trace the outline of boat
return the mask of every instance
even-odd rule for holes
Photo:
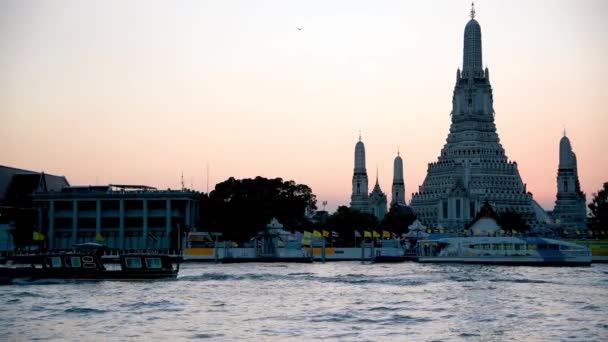
[[[520,237],[516,236],[496,237],[472,237],[451,237],[420,241],[417,249],[418,253],[417,261],[423,263],[452,263],[506,265],[549,266],[587,266],[591,264],[592,260],[591,250],[585,246],[561,240],[537,237]]]
[[[114,255],[105,253],[110,250],[104,246],[91,243],[75,245],[73,250],[69,252],[56,252],[16,255],[9,257],[6,264],[0,267],[0,283],[11,283],[17,279],[28,281],[47,279],[102,280],[132,280],[155,279],[172,279],[177,277],[182,257],[143,251],[136,251]]]
[[[577,240],[566,240],[571,242],[588,247],[591,251],[592,255],[592,263],[608,263],[608,240],[604,239],[581,239]]]

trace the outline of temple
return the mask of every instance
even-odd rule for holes
[[[586,231],[586,196],[581,190],[577,170],[577,161],[576,156],[572,149],[570,141],[564,131],[564,136],[561,138],[559,146],[559,163],[557,175],[557,196],[554,209],[552,215],[556,225],[568,234],[579,233]]]
[[[488,68],[482,69],[482,45],[481,28],[475,17],[474,7],[471,11],[471,18],[464,29],[463,69],[457,71],[452,101],[451,124],[446,143],[441,151],[437,161],[428,164],[427,174],[418,192],[413,194],[410,205],[422,223],[430,228],[461,229],[475,217],[486,200],[498,212],[511,210],[519,213],[532,228],[540,227],[549,216],[532,198],[520,176],[516,162],[509,160],[499,140],[494,120],[493,93]]]
[[[365,147],[359,134],[359,141],[355,144],[354,165],[354,171],[352,181],[352,190],[350,208],[364,212],[369,212],[368,183],[368,178],[366,169],[365,152]]]
[[[385,195],[380,188],[378,180],[378,175],[376,175],[376,183],[372,192],[368,194],[368,178],[366,168],[365,151],[365,147],[360,134],[359,139],[355,146],[354,163],[354,169],[352,181],[352,190],[350,208],[363,212],[375,215],[379,221],[383,219],[387,211],[387,200]]]
[[[405,185],[403,171],[403,162],[399,152],[398,153],[394,160],[394,164],[392,190],[391,207],[394,205],[402,206],[406,206],[405,193]]]
[[[371,212],[380,222],[383,219],[387,212],[387,198],[380,188],[378,178],[378,170],[376,173],[376,182],[374,187],[372,191],[369,196],[369,201]]]

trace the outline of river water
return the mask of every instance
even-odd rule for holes
[[[608,341],[608,264],[574,268],[548,268],[460,265],[439,265],[410,263],[363,265],[356,262],[318,264],[183,264],[178,280],[128,282],[124,281],[62,282],[0,286],[0,340],[64,340],[79,341],[102,340],[190,340],[194,339],[276,341],[290,340],[425,341],[479,340],[484,341],[554,341],[559,340]]]

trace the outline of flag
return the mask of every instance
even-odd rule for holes
[[[367,238],[371,238],[372,236],[372,234],[368,231],[364,231],[364,237]]]
[[[391,237],[391,233],[387,231],[383,230],[382,232],[382,236],[383,238],[387,238],[387,239]]]
[[[360,238],[362,237],[360,232],[357,230],[355,230],[354,233],[354,237],[356,238]]]
[[[310,246],[311,242],[311,238],[309,237],[303,237],[301,241],[301,244],[305,246]]]
[[[427,229],[427,233],[430,234],[432,233],[432,231],[429,227],[429,229]]]
[[[340,236],[339,235],[336,231],[331,231],[331,234],[332,238],[336,238]]]
[[[99,243],[103,243],[105,242],[105,238],[103,236],[99,231],[96,235],[96,236],[95,240],[99,242]]]
[[[443,228],[442,228],[438,231],[442,234],[444,234],[444,232],[445,232]]]
[[[308,238],[312,237],[312,233],[308,231],[304,231],[304,238]]]
[[[329,237],[330,235],[328,231],[324,230],[322,230],[322,233],[323,237]]]
[[[316,237],[320,237],[322,236],[321,232],[317,231],[318,230],[313,230],[313,236]]]
[[[43,241],[45,238],[45,236],[41,233],[37,231],[34,231],[33,234],[33,240],[36,241]]]
[[[373,232],[373,236],[374,238],[378,238],[382,236],[378,233],[379,232],[373,231]]]
[[[518,233],[514,230],[511,230],[511,234],[514,235]]]

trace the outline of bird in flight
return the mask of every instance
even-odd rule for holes
[[[297,27],[297,30],[300,31],[303,29],[301,27]]]

